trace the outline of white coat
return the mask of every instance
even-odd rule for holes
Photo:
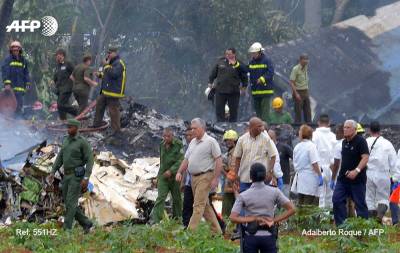
[[[312,141],[308,140],[304,140],[299,143],[295,146],[293,153],[293,159],[294,169],[296,173],[293,182],[291,189],[292,192],[306,195],[315,196],[319,197],[319,180],[318,175],[313,169],[312,164],[319,162],[318,152],[317,151],[316,146]]]

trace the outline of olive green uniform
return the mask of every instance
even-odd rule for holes
[[[92,150],[88,142],[82,137],[78,135],[72,137],[68,136],[64,139],[62,147],[53,166],[52,171],[54,174],[63,164],[64,168],[64,177],[62,183],[62,193],[66,211],[65,214],[64,229],[71,229],[74,218],[84,227],[90,227],[92,224],[90,220],[85,216],[83,212],[78,206],[78,200],[81,194],[81,182],[83,178],[87,179],[90,177],[94,161]],[[75,168],[86,165],[85,173],[84,177],[79,177],[75,176]]]
[[[72,74],[72,77],[73,75],[75,81],[73,87],[73,94],[79,105],[79,113],[80,113],[88,106],[88,102],[91,86],[84,80],[84,76],[88,78],[93,79],[93,70],[89,67],[82,63],[78,65],[77,65],[74,70]]]
[[[293,120],[289,112],[278,112],[274,110],[270,113],[269,118],[270,116],[270,121],[267,123],[274,124],[292,124],[293,122]]]
[[[78,112],[76,108],[71,105],[70,98],[72,93],[73,81],[69,78],[72,73],[74,68],[71,62],[65,61],[65,62],[57,64],[55,72],[53,79],[56,87],[57,101],[59,116],[61,120],[67,120],[67,113],[72,114],[70,115],[76,116]]]
[[[152,221],[158,223],[163,217],[164,209],[165,205],[165,201],[169,192],[171,192],[172,204],[173,218],[180,219],[182,216],[182,202],[180,188],[180,183],[176,182],[175,176],[183,159],[183,147],[182,142],[175,138],[169,148],[166,147],[164,141],[160,144],[160,167],[157,179],[158,196],[155,203],[151,216]],[[171,170],[171,177],[167,179],[163,175],[167,170]]]
[[[230,215],[233,205],[235,201],[235,197],[233,189],[233,183],[235,182],[230,181],[226,176],[225,178],[225,182],[223,191],[224,191],[223,197],[222,208],[222,214],[224,217],[228,217]],[[226,164],[224,165],[224,169],[227,174],[230,170],[234,170],[235,168],[235,162],[236,158],[233,155],[235,148],[231,148],[228,152]]]

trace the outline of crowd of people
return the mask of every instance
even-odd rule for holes
[[[161,185],[160,190],[164,193],[159,195],[153,213],[153,223],[162,219],[161,204],[162,208],[167,196],[166,192],[171,191],[173,206],[173,217],[181,219],[176,208],[181,205],[179,187],[184,191],[183,224],[189,229],[196,229],[202,216],[211,224],[212,231],[220,235],[224,230],[223,222],[213,207],[210,196],[216,191],[220,177],[224,178],[221,189],[223,196],[222,215],[241,225],[237,227],[237,232],[233,235],[233,239],[242,238],[244,252],[259,252],[251,250],[259,249],[263,252],[276,252],[276,225],[285,220],[295,213],[295,203],[299,210],[306,206],[314,206],[332,212],[336,226],[341,226],[349,216],[375,219],[380,223],[390,207],[393,225],[398,224],[399,206],[389,202],[391,191],[399,186],[400,172],[400,158],[390,141],[381,136],[379,122],[371,122],[368,134],[357,121],[349,120],[336,126],[334,134],[331,129],[329,115],[320,115],[316,130],[306,124],[300,126],[293,150],[290,142],[283,142],[279,132],[280,126],[268,128],[267,123],[256,117],[251,118],[245,131],[240,137],[234,129],[226,131],[223,138],[228,153],[223,154],[217,141],[206,133],[206,126],[204,121],[198,118],[192,120],[191,127],[186,133],[186,147],[180,144],[178,149],[171,148],[172,143],[178,140],[171,141],[172,129],[165,129],[164,139],[160,146],[162,165],[165,147],[175,151],[175,157],[167,174],[164,169],[159,172],[158,185],[166,179],[170,182],[169,188]],[[280,215],[275,217],[274,213],[278,208],[286,210]]]
[[[288,124],[305,122],[309,124],[312,120],[311,113],[311,106],[309,92],[309,82],[308,67],[309,59],[306,54],[300,55],[298,64],[294,66],[291,72],[289,84],[293,95],[295,117],[294,121],[289,112],[284,110],[284,99],[276,94],[276,86],[274,82],[274,64],[266,55],[262,46],[259,42],[255,42],[250,47],[248,51],[251,57],[250,63],[245,64],[236,57],[236,48],[227,48],[223,57],[220,57],[210,73],[208,86],[205,92],[209,100],[212,100],[215,104],[216,120],[219,122],[229,121],[230,122],[236,122],[238,118],[238,112],[240,97],[247,94],[248,86],[252,96],[253,108],[257,116],[263,120],[271,124]]]
[[[66,49],[59,49],[54,53],[56,65],[54,71],[53,79],[50,84],[51,89],[57,97],[57,103],[52,103],[49,107],[49,111],[58,111],[59,119],[66,122],[68,115],[75,117],[82,113],[88,106],[91,90],[95,90],[98,85],[100,79],[101,83],[99,90],[99,95],[96,100],[96,110],[94,120],[90,128],[99,128],[107,124],[103,120],[105,110],[108,109],[111,120],[111,127],[113,131],[113,138],[122,139],[120,120],[120,99],[125,98],[126,68],[124,61],[120,58],[117,47],[109,47],[106,54],[106,58],[101,61],[101,66],[99,70],[94,70],[92,66],[92,56],[88,54],[83,55],[81,63],[75,66],[67,57]],[[27,91],[31,88],[30,75],[28,66],[28,62],[25,58],[22,46],[19,41],[12,41],[9,46],[9,55],[3,62],[1,68],[5,94],[10,98],[2,100],[6,101],[15,100],[15,103],[8,103],[0,108],[0,113],[4,110],[15,111],[16,116],[22,116],[24,112],[24,97]],[[33,109],[38,108],[42,110],[43,106],[40,101],[34,103]],[[77,106],[72,105],[71,100],[72,95],[78,104]],[[14,109],[12,104],[16,104]]]
[[[295,203],[298,209],[309,205],[331,210],[337,227],[343,224],[348,216],[356,216],[364,218],[376,218],[380,223],[390,207],[393,225],[398,223],[399,207],[388,202],[391,191],[399,186],[400,174],[400,159],[391,142],[381,135],[379,122],[371,122],[367,139],[360,124],[350,119],[338,125],[333,134],[329,115],[320,114],[316,130],[306,124],[301,125],[296,140],[282,138],[282,131],[285,127],[291,129],[292,117],[284,108],[284,99],[275,95],[273,63],[267,58],[260,43],[255,43],[248,49],[252,59],[248,65],[236,59],[236,49],[228,48],[210,72],[207,96],[215,100],[216,116],[218,121],[237,121],[240,96],[250,86],[256,117],[250,118],[246,131],[240,134],[232,129],[225,132],[223,138],[228,153],[223,154],[218,141],[207,133],[205,120],[195,117],[185,133],[185,141],[180,140],[171,128],[165,128],[160,145],[160,167],[157,179],[158,196],[151,214],[150,224],[159,223],[165,217],[165,201],[171,193],[172,217],[181,221],[186,229],[195,230],[203,217],[209,223],[214,234],[222,234],[225,229],[224,221],[213,206],[212,197],[220,186],[223,196],[222,215],[238,225],[234,237],[242,238],[244,252],[276,252],[277,225],[295,214]],[[85,55],[81,64],[74,67],[66,58],[66,51],[61,49],[55,53],[57,65],[54,77],[54,86],[58,99],[57,103],[60,120],[67,120],[67,114],[75,116],[83,112],[87,106],[91,88],[99,85],[94,77],[102,79],[93,128],[104,126],[103,115],[108,107],[113,134],[120,137],[120,99],[124,97],[126,78],[126,66],[117,53],[117,48],[110,47],[99,71],[93,71],[90,67],[92,60],[91,55]],[[86,140],[78,134],[79,121],[70,118],[67,122],[68,135],[56,160],[49,181],[53,181],[55,172],[64,165],[63,193],[66,209],[64,228],[71,229],[73,220],[77,219],[87,232],[94,225],[77,207],[79,196],[87,187],[93,164],[92,150]],[[5,89],[14,91],[17,102],[17,113],[21,112],[23,105],[23,95],[29,87],[29,73],[26,60],[22,57],[22,45],[15,41],[10,46],[10,55],[3,64],[2,73]],[[300,56],[298,65],[294,66],[290,76],[290,85],[295,103],[295,123],[310,123],[312,119],[309,94],[308,58],[305,54]],[[79,105],[78,109],[70,104],[72,93]],[[280,215],[274,216],[277,208],[285,210]],[[225,113],[225,106],[229,106],[229,115]]]

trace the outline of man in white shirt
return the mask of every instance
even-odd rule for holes
[[[333,162],[333,154],[334,148],[337,143],[335,134],[331,131],[330,126],[330,121],[329,116],[325,114],[321,114],[318,121],[318,128],[314,131],[313,136],[313,141],[316,145],[318,152],[320,160],[319,164],[322,171],[323,179],[323,185],[320,193],[319,202],[319,208],[332,208],[332,198],[333,192],[331,189],[329,184],[332,176],[331,165]]]
[[[370,124],[370,133],[371,137],[367,138],[367,141],[370,153],[370,157],[368,162],[367,179],[366,201],[368,207],[369,217],[376,217],[380,223],[389,206],[389,202],[391,182],[390,179],[392,175],[393,181],[398,181],[400,178],[400,174],[396,166],[396,152],[391,142],[384,138],[380,133],[380,126],[379,122],[375,121]]]

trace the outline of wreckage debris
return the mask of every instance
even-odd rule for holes
[[[157,190],[153,181],[157,176],[159,165],[159,158],[147,158],[135,159],[132,164],[117,158],[110,152],[100,152],[95,158],[95,162],[90,179],[90,190],[81,197],[80,202],[81,206],[87,215],[101,225],[127,220],[134,220],[138,222],[144,222],[148,220],[151,209],[157,197]],[[61,190],[60,191],[61,174],[56,174],[57,179],[53,185],[49,185],[46,178],[50,171],[60,148],[56,145],[50,145],[32,150],[29,154],[23,168],[18,175],[6,169],[2,170],[0,186],[1,194],[2,219],[3,223],[13,219],[41,222],[51,218],[59,218],[62,213]]]

